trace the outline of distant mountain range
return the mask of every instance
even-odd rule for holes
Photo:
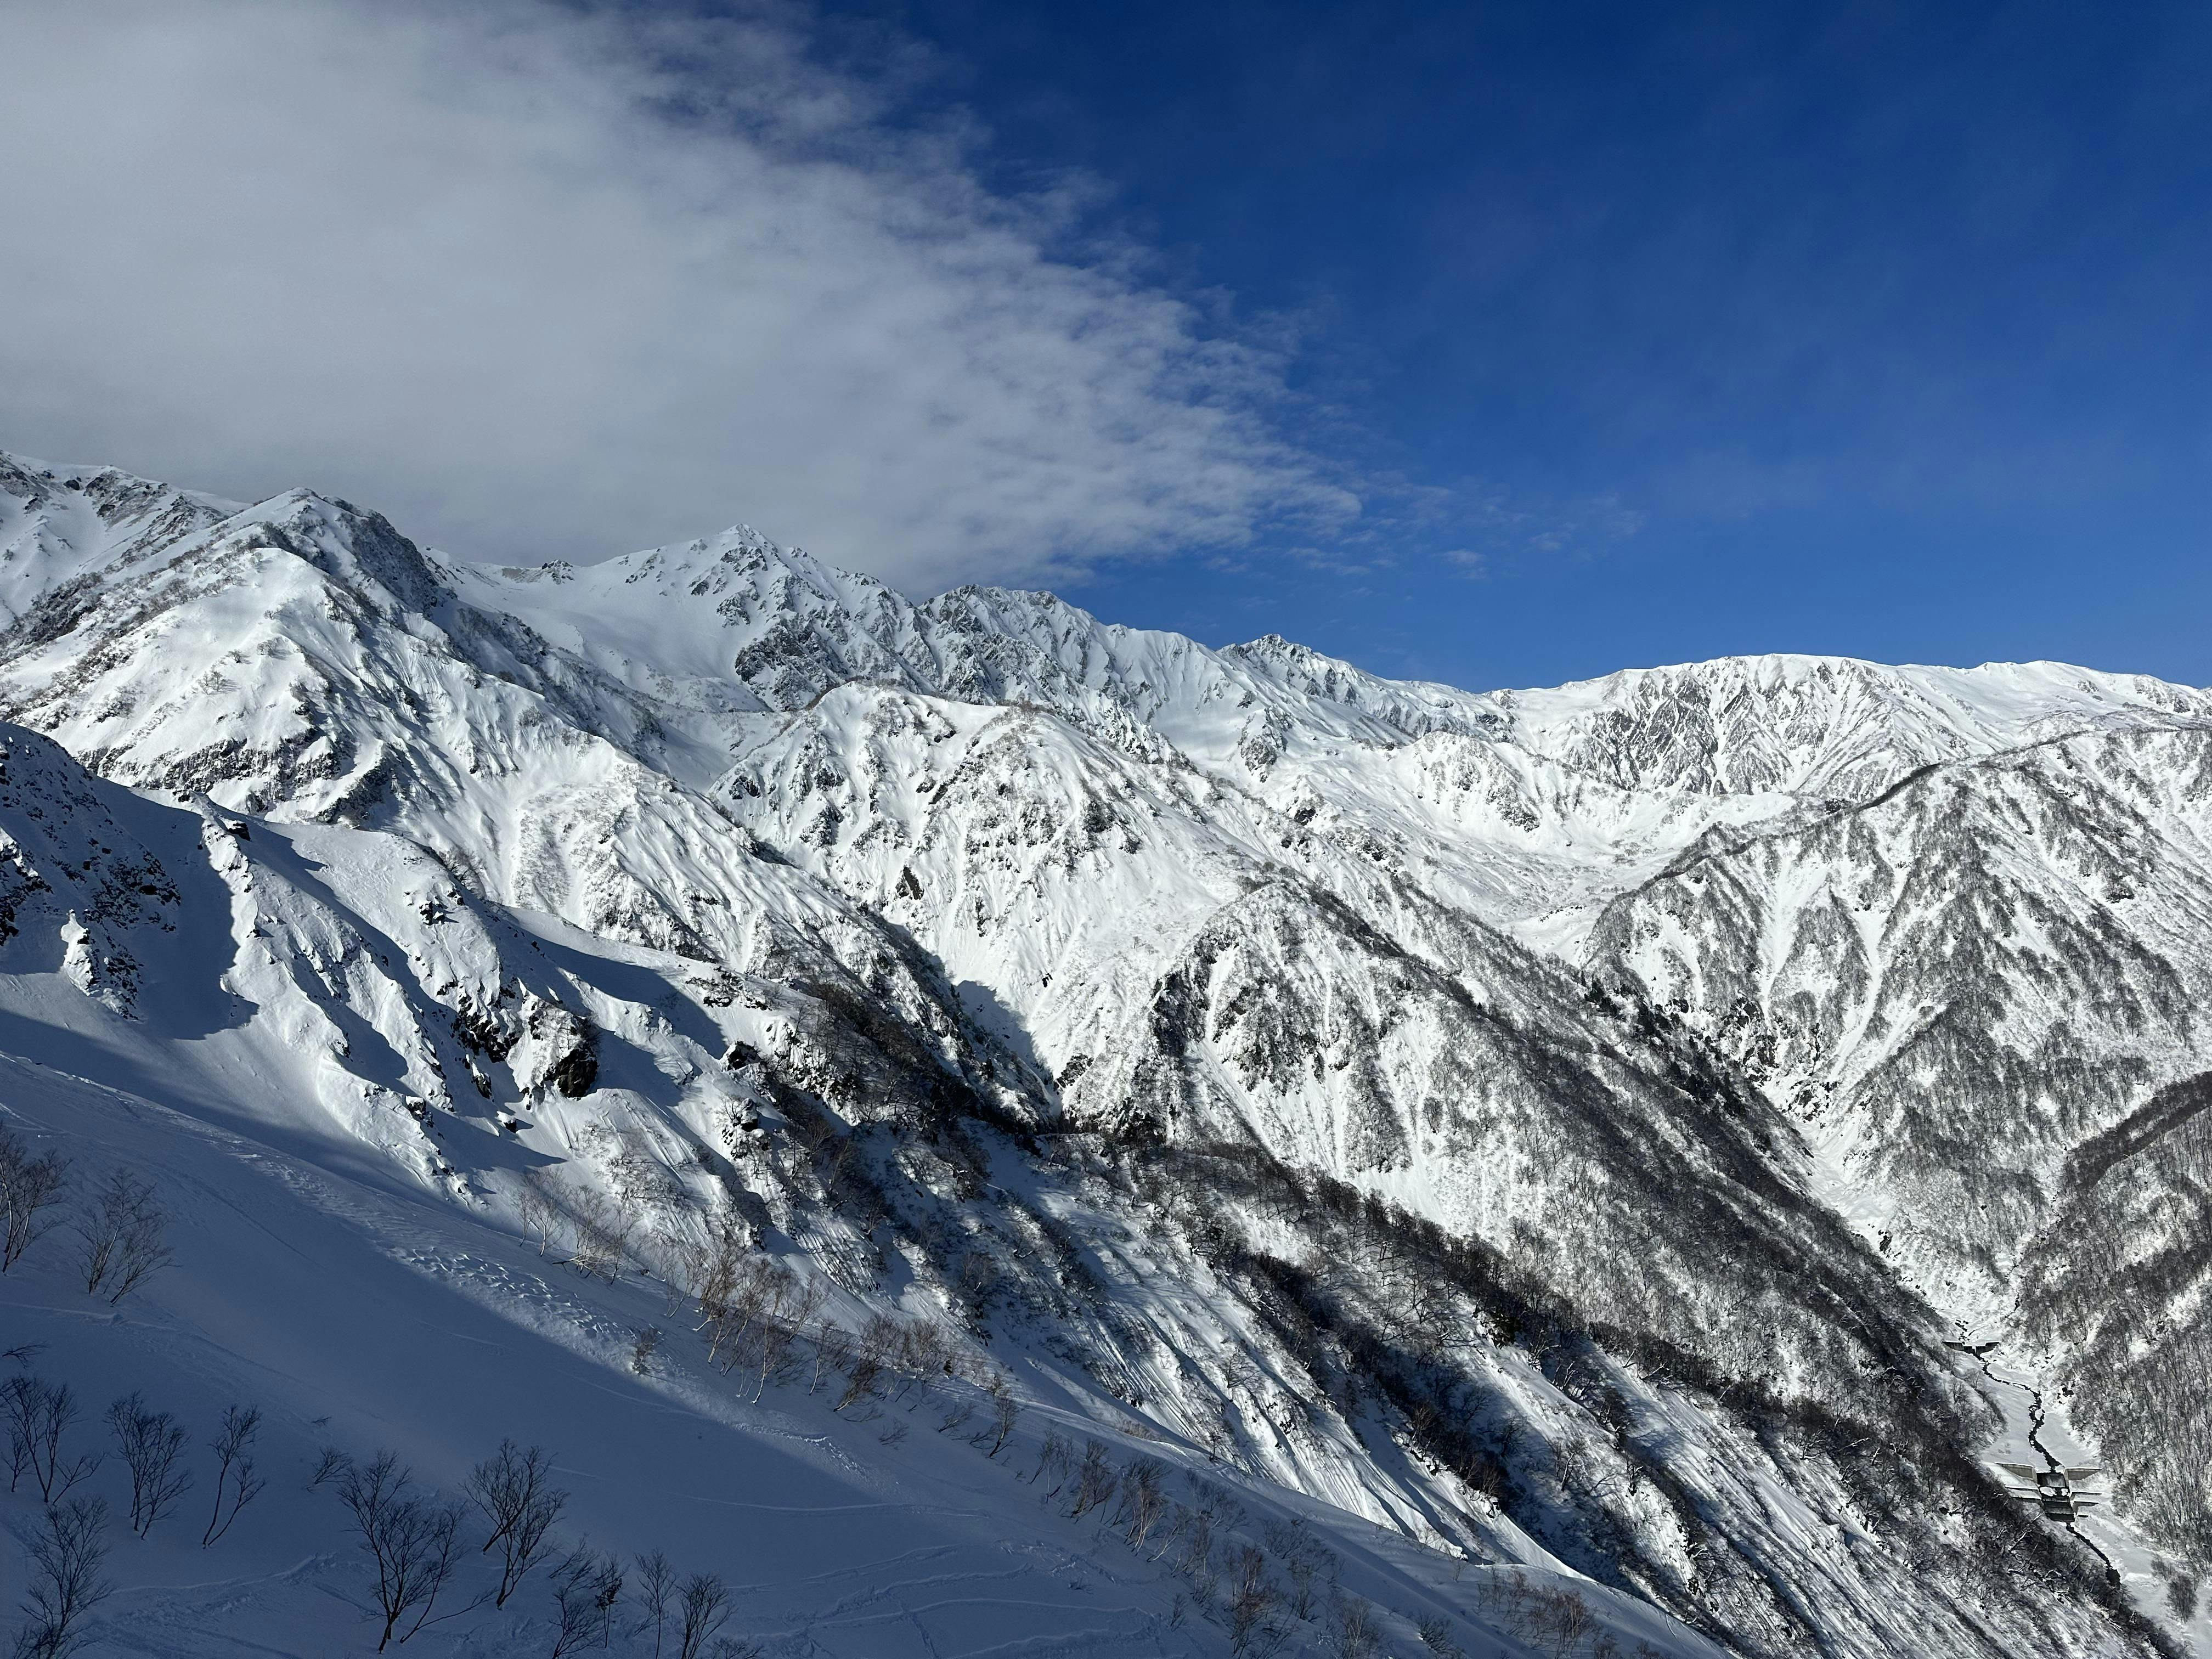
[[[920,1591],[793,1599],[731,1567],[764,1652],[1356,1653],[1364,1612],[1384,1652],[2078,1656],[2186,1650],[2206,1638],[2192,1584],[2212,1559],[2212,691],[2045,663],[1950,670],[1781,655],[1629,672],[1550,690],[1478,692],[1382,679],[1274,636],[1227,648],[1105,623],[1048,594],[966,586],[921,604],[744,530],[592,564],[492,568],[420,548],[375,513],[301,490],[244,506],[120,474],[0,456],[0,1103],[39,1146],[188,1171],[171,1205],[213,1241],[268,1180],[338,1216],[333,1294],[392,1260],[469,1302],[482,1343],[524,1329],[665,1418],[592,1493],[601,1534],[656,1508],[653,1463],[708,1435],[819,1439],[833,1473],[959,1534],[1057,1551],[1032,1589],[1088,1577],[1099,1619],[1072,1625],[1061,1591],[983,1595],[964,1625]],[[744,1386],[710,1364],[696,1264],[720,1236],[817,1290],[793,1351],[850,1380],[820,1319],[923,1321],[971,1381],[1000,1376],[1022,1403],[1022,1474],[1085,1436],[1189,1483],[1170,1550],[1116,1497],[1085,1517],[975,1452],[940,1470],[799,1382]],[[270,1392],[300,1437],[317,1414],[408,1440],[428,1478],[458,1490],[447,1396],[356,1401],[275,1376],[262,1349],[296,1319],[246,1256],[182,1236],[128,1350],[55,1324],[100,1398],[157,1358]],[[180,1654],[312,1638],[324,1602],[280,1543],[222,1599],[155,1573],[118,1594]],[[2008,1494],[2002,1468],[2089,1464],[2112,1498],[2071,1524]],[[542,1608],[426,1631],[456,1652],[531,1651]],[[820,1557],[857,1585],[883,1575],[884,1537],[861,1527]],[[763,1552],[768,1510],[684,1523],[727,1553]],[[658,1372],[607,1334],[659,1306],[668,1285]],[[533,1371],[471,1358],[471,1386],[527,1397]],[[64,1274],[9,1316],[63,1321]],[[566,1253],[616,1257],[602,1284],[554,1265]],[[407,1346],[404,1297],[362,1317]]]

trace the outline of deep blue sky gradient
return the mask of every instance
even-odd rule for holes
[[[1381,670],[1479,686],[1549,684],[1629,665],[1777,649],[1952,663],[2045,656],[2212,682],[2206,485],[2212,474],[2212,336],[2203,297],[2212,264],[2212,9],[2201,5],[1327,4],[1291,0],[1038,6],[1006,0],[835,0],[851,46],[878,26],[933,49],[924,112],[964,108],[989,130],[996,182],[1016,190],[1079,171],[1109,187],[1103,216],[1158,252],[1160,277],[1193,294],[1226,294],[1242,321],[1296,333],[1298,433],[1375,487],[1364,525],[1332,539],[1287,527],[1234,561],[1178,553],[1106,570],[1068,595],[1111,619],[1184,629],[1215,643],[1276,630]]]

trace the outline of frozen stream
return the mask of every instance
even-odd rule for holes
[[[1999,1363],[1993,1356],[2000,1343],[1988,1341],[1970,1345],[1962,1340],[1952,1346],[1975,1360],[1991,1386],[1986,1395],[2003,1412],[2005,1425],[1998,1438],[1982,1450],[1985,1462],[2052,1470],[2099,1467],[2100,1457],[2075,1435],[2063,1404],[2047,1398],[2043,1375],[2030,1368]],[[2100,1557],[2141,1612],[2185,1638],[2199,1659],[2212,1659],[2212,1620],[2203,1605],[2185,1626],[2174,1619],[2166,1600],[2166,1575],[2157,1570],[2160,1557],[2112,1517],[2110,1483],[2101,1474],[2078,1484],[2102,1501],[2069,1523],[2051,1520],[2045,1524],[2062,1526]],[[2033,1504],[2023,1502],[2023,1511],[2034,1512]]]

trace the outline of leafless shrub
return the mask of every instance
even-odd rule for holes
[[[616,1136],[616,1149],[605,1163],[619,1205],[628,1212],[666,1206],[681,1195],[682,1188],[662,1158],[651,1137],[639,1128],[624,1129]]]
[[[1316,1584],[1324,1569],[1331,1565],[1333,1558],[1313,1538],[1305,1521],[1298,1519],[1271,1526],[1267,1534],[1268,1547],[1280,1560],[1289,1588],[1286,1601],[1288,1610],[1301,1622],[1312,1620],[1317,1609]]]
[[[635,1573],[640,1604],[651,1617],[654,1659],[660,1657],[669,1602],[676,1587],[676,1577],[674,1568],[664,1553],[657,1551],[636,1557]],[[641,1633],[645,1626],[641,1620],[637,1629]]]
[[[726,1209],[708,1219],[704,1242],[684,1241],[673,1253],[672,1272],[679,1276],[703,1323],[726,1303],[739,1273],[750,1257],[748,1231],[740,1217]]]
[[[974,1438],[974,1443],[986,1449],[987,1458],[994,1459],[1007,1443],[1018,1423],[1019,1409],[1009,1379],[1001,1372],[993,1372],[985,1386],[990,1406],[990,1416],[986,1428]]]
[[[550,1186],[550,1179],[535,1169],[525,1176],[517,1200],[519,1217],[527,1235],[534,1237],[541,1257],[547,1255],[567,1227],[567,1218]]]
[[[203,1547],[209,1547],[227,1533],[240,1510],[263,1490],[265,1482],[256,1474],[249,1448],[257,1436],[260,1414],[259,1408],[233,1405],[225,1409],[217,1435],[209,1443],[219,1461],[213,1510],[203,1539]]]
[[[556,1599],[556,1620],[555,1640],[548,1659],[557,1659],[581,1646],[596,1633],[605,1646],[611,1635],[612,1612],[619,1599],[624,1577],[614,1559],[599,1556],[580,1542],[550,1570],[550,1581]]]
[[[0,1415],[4,1415],[9,1430],[11,1491],[15,1490],[26,1473],[33,1476],[42,1502],[53,1504],[97,1468],[100,1459],[91,1454],[64,1459],[61,1442],[78,1417],[75,1395],[68,1383],[51,1384],[27,1372],[0,1384]]]
[[[67,1163],[54,1152],[33,1158],[27,1145],[12,1133],[0,1127],[0,1273],[9,1270],[60,1218],[44,1213],[59,1203],[66,1184]]]
[[[731,1264],[726,1275],[718,1263],[707,1297],[702,1298],[709,1364],[719,1363],[726,1371],[737,1364],[763,1321],[775,1318],[795,1288],[790,1273],[765,1257],[744,1257]]]
[[[647,1326],[635,1333],[629,1364],[633,1373],[640,1376],[651,1374],[652,1363],[662,1335],[658,1328]]]
[[[841,1413],[857,1401],[875,1396],[879,1390],[885,1366],[900,1335],[896,1322],[880,1314],[872,1315],[856,1333],[847,1364],[847,1385],[833,1408]]]
[[[309,1490],[319,1489],[329,1480],[343,1474],[353,1466],[351,1457],[340,1449],[334,1446],[325,1446],[321,1451],[308,1483]]]
[[[787,1298],[781,1316],[796,1333],[802,1333],[807,1324],[817,1317],[830,1296],[830,1286],[821,1279],[807,1277],[799,1280]]]
[[[1179,1516],[1180,1545],[1176,1565],[1202,1598],[1212,1595],[1213,1541],[1218,1526],[1235,1526],[1242,1512],[1224,1491],[1202,1480],[1192,1480],[1193,1502]]]
[[[104,1499],[74,1499],[47,1508],[43,1529],[33,1538],[29,1552],[32,1570],[27,1596],[22,1605],[30,1620],[19,1633],[12,1650],[15,1659],[65,1659],[85,1641],[83,1625],[91,1610],[112,1592],[113,1585],[100,1576],[107,1552],[106,1535],[107,1510]]]
[[[1417,1635],[1425,1647],[1438,1659],[1462,1659],[1462,1651],[1454,1636],[1452,1620],[1441,1614],[1429,1614],[1414,1620]]]
[[[488,1553],[496,1546],[501,1549],[501,1571],[494,1605],[501,1607],[547,1550],[550,1530],[566,1505],[568,1493],[550,1487],[550,1456],[542,1446],[520,1450],[511,1440],[503,1440],[495,1455],[475,1467],[462,1484],[469,1498],[484,1515],[491,1529],[479,1553]]]
[[[1169,1499],[1164,1509],[1162,1524],[1156,1525],[1154,1534],[1159,1541],[1151,1559],[1157,1561],[1164,1559],[1177,1551],[1189,1523],[1189,1511],[1181,1504]]]
[[[459,1565],[460,1509],[412,1490],[411,1473],[399,1465],[396,1454],[386,1449],[364,1464],[350,1466],[338,1482],[338,1497],[351,1515],[376,1573],[375,1595],[384,1623],[376,1651],[384,1651],[399,1623],[410,1612],[416,1615],[402,1643],[428,1622],[431,1609]]]
[[[1027,1479],[1034,1486],[1048,1474],[1055,1475],[1055,1485],[1045,1492],[1044,1496],[1048,1499],[1056,1495],[1063,1484],[1071,1464],[1071,1449],[1068,1443],[1055,1431],[1048,1429],[1041,1447],[1038,1464]]]
[[[832,1322],[823,1322],[814,1340],[815,1358],[808,1392],[811,1396],[817,1390],[825,1375],[842,1370],[851,1351],[853,1334]]]
[[[82,1243],[80,1266],[85,1291],[116,1304],[173,1257],[164,1239],[169,1215],[159,1201],[154,1186],[127,1170],[117,1170],[75,1224]]]
[[[1344,1596],[1333,1604],[1327,1635],[1327,1652],[1335,1659],[1373,1659],[1379,1650],[1381,1636],[1372,1607],[1358,1596]]]
[[[1118,1486],[1117,1476],[1107,1462],[1107,1448],[1095,1438],[1086,1440],[1084,1455],[1074,1474],[1074,1490],[1071,1497],[1070,1518],[1077,1518],[1111,1500]]]
[[[942,1328],[928,1319],[902,1323],[889,1358],[900,1380],[893,1400],[901,1399],[917,1384],[925,1386],[950,1373],[954,1349],[951,1340]]]
[[[1225,1604],[1233,1655],[1241,1656],[1269,1645],[1271,1637],[1279,1646],[1281,1634],[1272,1626],[1269,1617],[1279,1598],[1267,1573],[1265,1555],[1259,1548],[1246,1545],[1231,1554],[1229,1571],[1230,1587]]]
[[[698,1573],[686,1581],[681,1592],[678,1659],[702,1659],[712,1640],[726,1623],[731,1614],[728,1589],[720,1577]]]
[[[1569,1590],[1538,1591],[1529,1624],[1529,1634],[1556,1659],[1566,1659],[1579,1650],[1595,1626],[1595,1620],[1584,1601]]]
[[[1141,1550],[1165,1510],[1167,1504],[1159,1464],[1148,1457],[1133,1457],[1119,1480],[1121,1503],[1114,1518],[1122,1528],[1125,1540],[1133,1549]]]
[[[171,1413],[148,1412],[140,1395],[136,1393],[113,1401],[106,1415],[131,1479],[131,1528],[137,1537],[146,1538],[154,1524],[168,1513],[191,1483],[191,1473],[179,1466],[187,1436]]]
[[[763,1322],[754,1339],[753,1346],[759,1362],[753,1403],[758,1403],[771,1381],[780,1385],[790,1374],[796,1342],[796,1331],[781,1317],[772,1316]]]
[[[634,1224],[631,1218],[611,1207],[598,1193],[579,1189],[569,1200],[570,1220],[576,1237],[571,1261],[580,1271],[611,1283],[620,1276]]]

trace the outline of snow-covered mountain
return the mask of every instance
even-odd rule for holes
[[[301,490],[245,507],[119,475],[0,459],[0,1107],[27,1147],[153,1172],[173,1213],[175,1263],[96,1326],[58,1233],[0,1279],[17,1362],[83,1390],[266,1399],[273,1463],[396,1443],[447,1491],[503,1435],[558,1444],[580,1532],[721,1571],[746,1635],[774,1653],[2142,1653],[2203,1635],[2166,1604],[2207,1561],[2201,1392],[2173,1383],[2208,1352],[2196,1141],[2212,891],[2212,693],[2045,664],[1947,671],[1778,656],[1632,672],[1551,691],[1477,693],[1384,680],[1273,637],[1226,649],[1104,623],[1049,595],[965,587],[922,604],[744,531],[578,568],[489,568],[420,549],[376,514]],[[282,1651],[353,1651],[364,1589],[335,1503],[301,1468],[211,1592],[200,1560],[127,1540],[97,1639],[116,1651],[227,1652],[243,1628]],[[2052,1525],[2003,1489],[2069,1423],[2120,1479],[2106,1518]],[[555,1601],[547,1589],[422,1630],[455,1653],[550,1649]],[[730,1334],[732,1283],[776,1287]]]

